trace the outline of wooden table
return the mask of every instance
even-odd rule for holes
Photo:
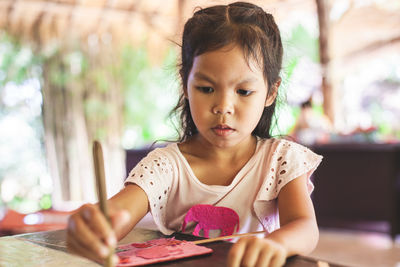
[[[55,266],[59,267],[66,266],[77,266],[88,267],[100,265],[86,259],[67,253],[66,246],[66,230],[59,230],[53,231],[26,234],[4,237],[0,238],[0,266]],[[213,249],[213,253],[210,255],[199,256],[170,262],[157,264],[157,266],[202,267],[211,267],[226,266],[226,256],[232,244],[233,243],[221,241],[207,244],[204,245]],[[156,238],[166,237],[159,232],[152,230],[138,228],[134,230],[118,243],[123,244],[134,242],[141,242]],[[296,256],[288,259],[284,267],[303,267],[318,266],[316,259],[302,256]],[[174,234],[175,238],[183,240],[196,240],[198,237],[182,234]],[[341,267],[338,265],[329,263],[329,267]]]

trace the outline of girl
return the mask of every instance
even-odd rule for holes
[[[125,183],[125,188],[109,200],[112,224],[110,228],[96,205],[86,204],[79,209],[69,218],[68,233],[68,243],[70,250],[100,262],[108,255],[109,247],[114,247],[117,241],[127,234],[144,215],[150,211],[160,231],[166,235],[181,230],[192,232],[194,225],[185,225],[194,219],[197,223],[195,234],[203,231],[204,236],[209,236],[209,230],[218,228],[224,234],[251,232],[264,229],[266,233],[262,239],[254,236],[242,238],[232,246],[227,261],[229,266],[282,266],[290,255],[310,253],[318,241],[318,230],[310,196],[313,186],[309,178],[322,159],[303,146],[285,140],[270,138],[270,127],[276,101],[276,97],[281,80],[279,76],[282,58],[282,47],[279,30],[272,16],[253,4],[239,2],[228,5],[219,5],[199,10],[186,22],[183,34],[180,73],[183,91],[175,111],[180,112],[183,134],[179,142],[152,151],[131,171]]]

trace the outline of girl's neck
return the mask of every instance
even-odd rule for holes
[[[248,159],[254,154],[256,147],[257,141],[257,137],[251,136],[236,145],[232,147],[226,147],[222,148],[213,145],[199,135],[196,135],[187,141],[179,145],[180,149],[182,153],[209,161],[218,162],[233,162],[240,161],[244,159]]]

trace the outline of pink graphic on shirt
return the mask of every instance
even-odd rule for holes
[[[231,235],[235,232],[235,226],[237,232],[239,229],[239,217],[237,213],[232,209],[225,207],[218,207],[210,205],[199,204],[194,206],[190,208],[185,217],[182,227],[182,231],[186,231],[185,230],[187,223],[194,221],[198,223],[197,224],[192,234],[198,236],[200,231],[203,230],[204,236],[208,238],[210,230],[221,230],[220,236],[224,236]]]
[[[138,266],[168,261],[211,253],[212,249],[194,244],[191,242],[183,241],[172,238],[161,238],[152,240],[142,243],[134,243],[118,246],[117,253],[120,260],[118,267],[129,266]]]

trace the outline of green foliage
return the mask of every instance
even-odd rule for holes
[[[28,213],[37,211],[41,209],[42,207],[39,201],[34,200],[24,196],[18,195],[13,198],[11,202],[6,203],[8,208],[15,210],[22,213]],[[45,205],[48,207],[48,204]],[[51,201],[50,204],[51,206]]]
[[[290,83],[290,79],[294,71],[302,58],[308,58],[313,62],[318,63],[319,59],[318,38],[312,36],[300,23],[297,26],[293,28],[288,36],[282,36],[282,40],[284,52],[283,65],[283,73],[282,71],[283,80],[282,82],[284,87]]]
[[[313,103],[312,107],[313,111],[317,114],[323,115],[324,114],[323,110],[323,106],[322,104],[318,105],[314,103]]]
[[[318,51],[318,38],[314,37],[300,24],[299,24],[293,28],[288,36],[282,36],[282,40],[284,52],[283,64],[283,69],[281,73],[282,79],[282,83],[279,89],[279,93],[277,101],[277,105],[275,113],[275,119],[273,123],[272,136],[287,135],[293,127],[300,112],[300,108],[298,106],[288,105],[286,99],[287,89],[292,81],[292,76],[294,72],[303,58],[307,58],[316,63],[319,61]]]
[[[113,115],[112,111],[117,109],[101,95],[110,93],[110,90],[121,90],[123,98],[123,115],[125,131],[136,134],[125,135],[124,148],[140,147],[149,144],[158,139],[167,139],[174,135],[174,127],[168,125],[168,115],[177,100],[176,61],[176,54],[174,49],[170,48],[167,52],[161,66],[152,65],[149,60],[148,53],[145,47],[135,48],[131,46],[125,46],[119,51],[112,51],[110,55],[105,55],[103,59],[99,62],[91,60],[89,55],[77,49],[67,54],[61,54],[57,51],[46,57],[46,62],[51,84],[60,88],[65,87],[70,88],[72,84],[83,85],[91,89],[85,91],[84,110],[88,120],[94,118],[98,121],[105,121]],[[95,137],[101,140],[107,136],[107,129],[100,123],[96,129]]]
[[[37,76],[38,72],[40,72],[40,66],[42,61],[42,57],[35,54],[33,52],[30,48],[22,45],[17,40],[12,38],[5,33],[0,31],[0,87],[3,88],[6,83],[10,81],[20,84],[29,78],[33,76]]]
[[[51,196],[50,194],[46,194],[44,195],[43,195],[39,202],[40,209],[50,209],[52,205],[52,201]]]
[[[284,43],[290,44],[290,47],[295,50],[295,54],[299,57],[304,56],[310,59],[314,62],[319,63],[319,46],[318,42],[319,42],[318,38],[311,35],[308,30],[303,27],[300,23],[291,31],[291,36],[286,40],[284,40]]]
[[[95,116],[101,120],[105,120],[109,117],[111,113],[109,103],[105,103],[104,101],[97,99],[87,99],[84,103],[85,112],[88,117],[90,117]]]
[[[65,86],[68,82],[70,79],[69,73],[65,71],[60,71],[56,68],[58,67],[52,67],[48,69],[49,79],[50,83],[55,86],[61,88],[65,87]]]
[[[122,84],[125,102],[124,105],[125,109],[124,116],[126,129],[132,128],[138,132],[135,143],[128,141],[128,146],[140,146],[151,143],[155,140],[169,138],[173,133],[173,128],[159,127],[167,124],[169,112],[177,101],[178,86],[176,80],[176,51],[170,48],[161,66],[153,66],[150,64],[147,52],[145,48],[134,49],[126,45],[121,54],[121,64],[118,69],[118,71]]]
[[[289,80],[293,73],[293,72],[297,66],[299,62],[299,57],[295,56],[297,57],[289,58],[291,59],[286,58],[287,62],[287,66],[286,71],[287,71],[286,78]]]
[[[373,124],[378,126],[377,127],[378,133],[383,136],[392,134],[393,132],[393,123],[386,118],[385,117],[385,111],[381,103],[377,102],[372,102],[374,103],[371,103],[369,108],[372,116]]]
[[[6,205],[19,211],[36,211],[39,207],[37,201],[29,196],[30,192],[38,190],[40,177],[46,174],[46,169],[43,142],[43,125],[41,115],[41,102],[40,83],[42,71],[41,65],[44,58],[34,53],[30,47],[22,44],[17,40],[12,38],[3,32],[0,32],[0,148],[0,188],[6,180],[8,188],[0,190],[4,198],[0,205]],[[41,195],[39,190],[37,195]],[[19,191],[15,191],[16,187]]]

